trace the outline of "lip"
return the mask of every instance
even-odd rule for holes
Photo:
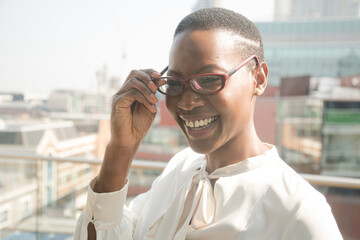
[[[192,121],[204,119],[214,117],[218,117],[218,114],[178,114],[181,119],[183,120]]]
[[[183,120],[182,121],[184,127],[189,137],[195,139],[199,139],[204,138],[210,136],[217,124],[219,119],[219,115],[214,115],[208,116],[210,115],[204,116],[185,116],[183,115],[179,118]],[[205,126],[203,126],[195,128],[188,127],[185,123],[185,121],[191,121],[193,122],[197,120],[209,119],[210,118],[216,118],[212,122]]]

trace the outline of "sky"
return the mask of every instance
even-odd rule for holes
[[[60,0],[56,1],[42,0],[0,0],[0,92],[18,92],[36,94],[45,96],[55,89],[70,89],[96,93],[97,85],[96,72],[106,67],[108,77],[116,77],[123,81],[131,69],[142,69],[151,68],[160,71],[167,65],[169,51],[174,31],[178,22],[185,16],[190,13],[197,0],[179,0],[175,1],[163,0],[133,0],[129,1],[117,0]],[[272,20],[274,8],[274,0],[222,0],[222,6],[241,13],[253,21],[267,21]]]

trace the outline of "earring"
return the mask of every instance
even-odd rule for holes
[[[256,94],[256,95],[260,96],[262,92],[260,91],[262,90],[257,89]]]

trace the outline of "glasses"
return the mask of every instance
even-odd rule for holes
[[[220,91],[224,88],[226,80],[228,79],[235,73],[249,62],[250,60],[255,59],[257,66],[259,63],[258,57],[256,55],[252,55],[227,73],[225,74],[211,73],[195,75],[183,81],[181,78],[166,76],[168,77],[162,77],[152,80],[158,86],[158,91],[165,95],[172,96],[176,96],[180,94],[183,90],[185,84],[190,84],[193,90],[198,93],[207,95],[216,93]],[[163,75],[169,68],[167,67],[159,74]]]

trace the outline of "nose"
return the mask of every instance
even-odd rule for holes
[[[179,108],[186,111],[190,111],[197,107],[203,106],[204,104],[204,100],[202,96],[198,93],[191,89],[191,88],[189,85],[184,87],[183,91],[180,96],[179,100],[177,104],[178,108]]]

